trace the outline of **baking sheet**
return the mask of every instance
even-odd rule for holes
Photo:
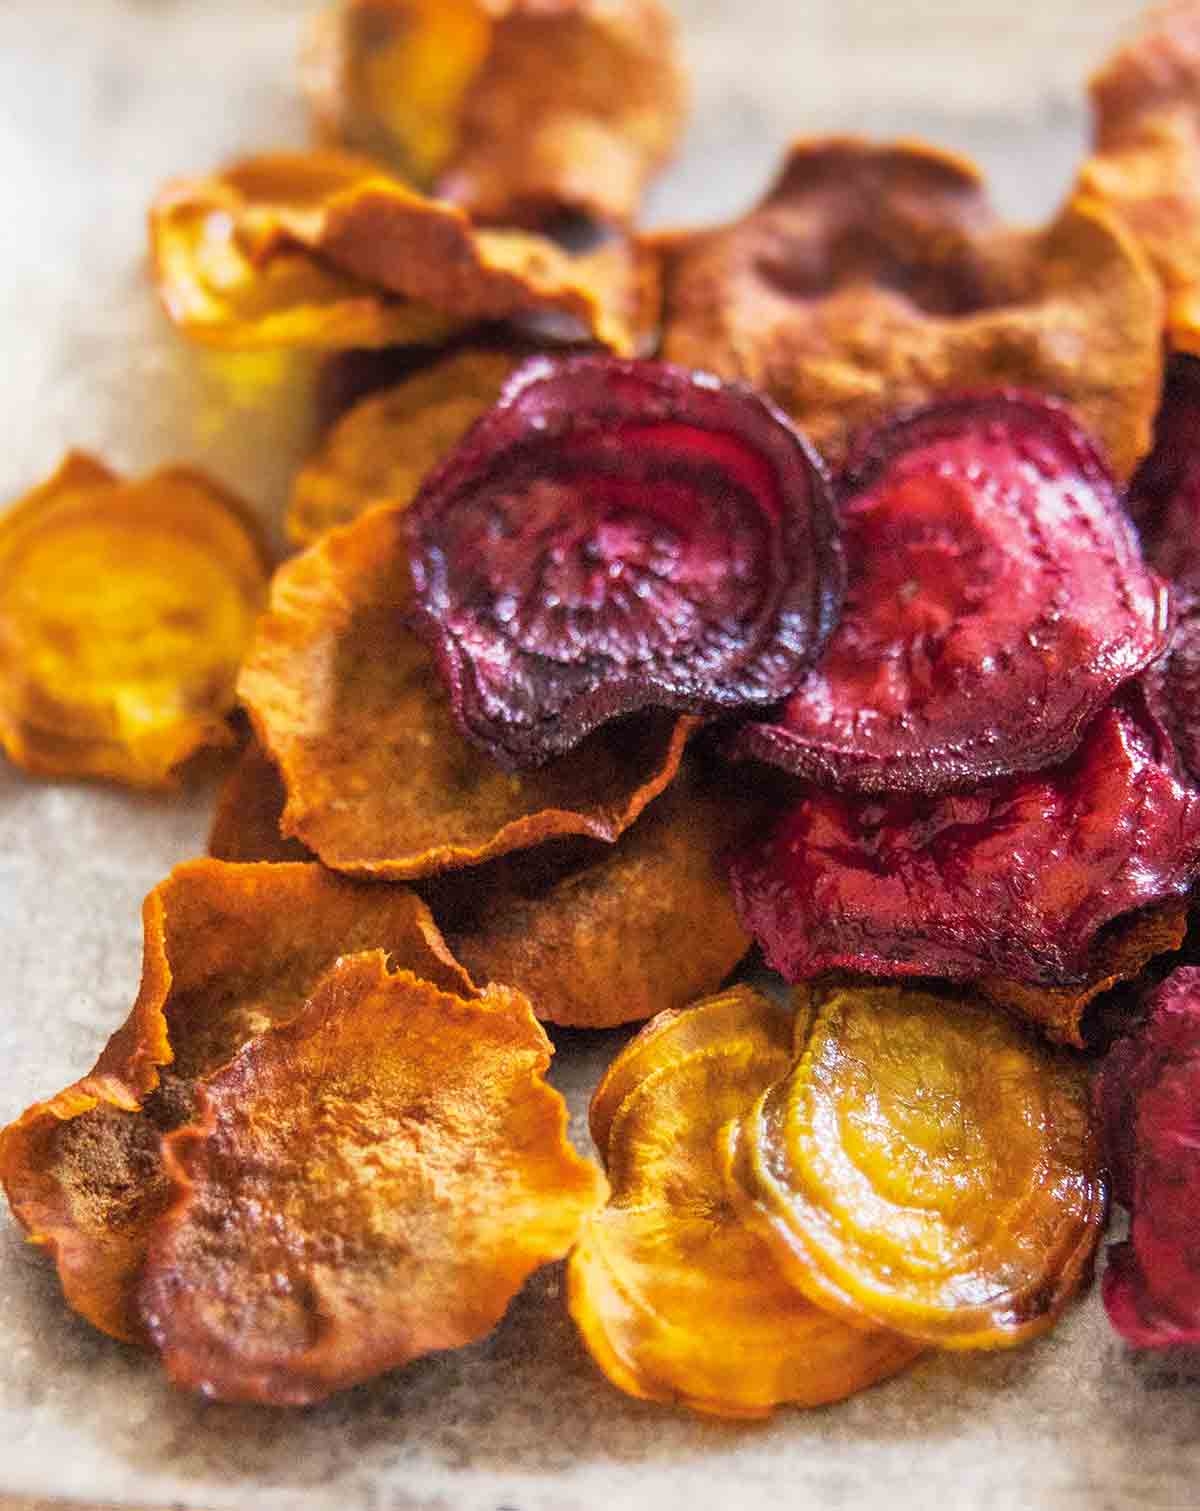
[[[94,1332],[64,1308],[52,1270],[0,1214],[0,1494],[87,1499],[122,1505],[358,1511],[537,1511],[906,1507],[1194,1507],[1200,1388],[1160,1362],[1136,1362],[1112,1336],[1093,1294],[1046,1341],[1007,1355],[929,1358],[908,1375],[840,1406],[747,1426],[712,1422],[628,1400],[609,1387],[587,1359],[563,1310],[560,1269],[535,1276],[491,1338],[297,1414],[202,1404],[168,1388],[153,1361]],[[0,499],[12,497],[50,469],[68,444],[93,446],[120,469],[185,458],[209,466],[277,521],[288,474],[308,439],[307,364],[273,356],[226,358],[186,348],[156,311],[143,274],[143,215],[152,190],[170,174],[207,169],[237,151],[302,142],[305,128],[292,73],[303,0],[0,0],[0,350]],[[981,158],[1004,210],[1030,220],[1047,213],[1068,182],[1083,136],[1081,79],[1136,7],[1126,0],[887,4],[829,0],[677,0],[696,79],[696,121],[684,159],[654,197],[651,218],[665,223],[729,215],[756,198],[792,133],[837,130],[928,136]],[[201,851],[218,770],[210,769],[169,800],[28,781],[0,761],[0,1120],[83,1072],[133,999],[140,965],[140,898],[177,861]],[[587,1090],[624,1036],[560,1034],[555,1076],[572,1101],[580,1141]]]

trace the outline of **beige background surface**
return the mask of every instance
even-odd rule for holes
[[[907,1377],[836,1408],[735,1428],[621,1398],[593,1370],[562,1311],[558,1271],[535,1278],[491,1339],[297,1415],[204,1405],[169,1390],[150,1361],[94,1333],[63,1309],[51,1273],[0,1214],[0,1495],[83,1498],[143,1506],[317,1508],[345,1511],[652,1511],[822,1507],[1084,1508],[1196,1506],[1200,1390],[1160,1363],[1136,1363],[1110,1335],[1094,1295],[1046,1342],[1007,1356],[929,1359]],[[51,467],[67,443],[93,445],[121,468],[184,457],[209,464],[273,515],[308,428],[301,367],[271,358],[221,360],[185,349],[157,314],[143,278],[143,211],[153,187],[172,173],[206,168],[239,149],[300,142],[304,128],[291,70],[303,0],[0,0],[0,440],[0,499],[11,497]],[[756,197],[789,134],[833,130],[926,136],[979,155],[1005,208],[1024,219],[1044,215],[1066,186],[1084,133],[1081,79],[1135,8],[1128,0],[875,4],[858,0],[677,0],[696,74],[696,122],[685,156],[653,200],[659,222],[727,215]],[[173,801],[27,782],[0,761],[0,1119],[80,1073],[132,1000],[140,964],[139,899],[173,863],[200,850],[213,788],[203,781]],[[581,1115],[587,1087],[620,1038],[561,1037],[557,1075]]]

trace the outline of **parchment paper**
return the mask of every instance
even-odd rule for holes
[[[907,1376],[830,1410],[780,1413],[765,1426],[726,1425],[629,1401],[607,1385],[585,1356],[562,1306],[559,1269],[537,1276],[486,1343],[414,1367],[303,1414],[204,1405],[168,1388],[152,1360],[93,1332],[64,1308],[52,1270],[0,1214],[0,1492],[133,1504],[353,1511],[544,1511],[742,1508],[1056,1508],[1196,1506],[1200,1388],[1159,1363],[1137,1363],[1108,1331],[1094,1293],[1046,1341],[1010,1354],[930,1357]],[[308,436],[305,364],[272,357],[218,358],[186,348],[156,311],[143,274],[143,218],[152,189],[171,174],[207,169],[236,152],[304,140],[292,65],[304,0],[0,0],[0,499],[11,498],[51,468],[66,444],[91,445],[121,469],[186,458],[208,465],[276,520],[288,475]],[[790,134],[838,130],[929,136],[981,158],[1005,210],[1033,220],[1049,210],[1067,183],[1083,135],[1082,78],[1135,8],[1130,0],[1040,0],[1035,6],[946,0],[678,0],[696,76],[696,122],[685,157],[655,197],[653,220],[679,222],[728,215],[757,197]],[[80,1074],[129,1007],[140,972],[140,898],[176,862],[202,850],[217,769],[166,800],[27,780],[0,761],[0,1120]],[[587,1091],[623,1036],[562,1035],[556,1077],[571,1098],[580,1142]]]

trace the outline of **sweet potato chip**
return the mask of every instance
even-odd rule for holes
[[[266,592],[268,565],[263,542],[248,510],[204,475],[184,468],[166,468],[136,482],[122,482],[91,458],[71,453],[53,477],[0,518],[0,746],[16,764],[38,775],[105,778],[147,788],[169,784],[175,766],[202,746],[230,743],[235,673]]]
[[[403,622],[411,592],[404,544],[403,511],[383,506],[326,535],[275,575],[270,606],[243,667],[238,687],[263,745],[280,767],[288,796],[282,831],[299,839],[335,870],[385,879],[408,879],[479,862],[559,836],[583,835],[611,842],[673,778],[695,720],[659,712],[603,729],[572,753],[534,773],[508,774],[464,741],[457,731],[427,651]]]
[[[717,989],[748,951],[752,940],[739,923],[724,870],[723,851],[765,811],[757,797],[728,790],[687,762],[672,785],[611,848],[591,844],[581,857],[573,846],[565,857],[548,845],[501,859],[482,869],[448,873],[421,888],[452,951],[476,982],[504,982],[524,992],[541,1020],[574,1027],[600,1028],[643,1019]]]
[[[137,1341],[143,1336],[130,1301],[150,1229],[165,1208],[169,1191],[160,1156],[160,1135],[193,1117],[195,1085],[255,1035],[296,1015],[321,974],[343,953],[381,946],[397,966],[412,969],[441,988],[461,994],[473,990],[465,974],[449,955],[424,904],[409,889],[357,885],[313,865],[227,865],[209,859],[182,864],[147,897],[144,908],[145,952],[141,987],[128,1021],[113,1035],[91,1073],[48,1101],[35,1104],[0,1134],[0,1174],[14,1212],[34,1243],[45,1245],[56,1261],[66,1300],[96,1326],[120,1338]]]
[[[329,528],[348,523],[372,505],[387,502],[403,507],[410,501],[427,474],[459,442],[471,424],[496,401],[505,382],[522,358],[510,352],[464,349],[355,405],[334,427],[298,475],[293,486],[287,518],[288,535],[303,546]]]
[[[1172,346],[1200,354],[1200,9],[1193,0],[1179,0],[1147,10],[1138,34],[1118,49],[1091,81],[1095,148],[1080,170],[1078,182],[1082,192],[1107,204],[1118,214],[1147,253],[1166,291],[1166,330]]]
[[[366,160],[330,153],[275,153],[243,160],[215,177],[170,183],[150,210],[150,237],[156,282],[169,317],[196,339],[224,346],[304,346],[339,348],[442,341],[451,331],[485,321],[555,316],[576,334],[629,354],[638,347],[644,315],[645,272],[632,252],[618,247],[573,257],[540,235],[516,231],[476,231],[463,211],[419,195]]]
[[[817,1303],[845,1317],[949,1348],[1008,1347],[1050,1329],[1088,1274],[1105,1215],[1106,1195],[1082,1063],[1040,1044],[998,1010],[890,986],[834,990],[820,1001],[804,1052],[787,1079],[762,1094],[750,1112],[724,1134],[732,1194],[791,1280]]]
[[[744,986],[676,1014],[631,1045],[633,1066],[627,1070],[619,1056],[605,1082],[623,1090],[605,1146],[613,1191],[610,1204],[589,1221],[568,1266],[569,1307],[592,1355],[613,1383],[630,1394],[727,1417],[762,1417],[781,1402],[810,1406],[841,1399],[907,1365],[919,1350],[892,1333],[849,1325],[808,1302],[781,1274],[766,1243],[740,1221],[724,1194],[716,1138],[723,1124],[742,1115],[762,1091],[786,1074],[791,1061],[791,1025],[786,1011]]]
[[[338,960],[294,1021],[259,1036],[201,1085],[195,1123],[169,1134],[163,1150],[178,1199],[154,1232],[139,1293],[142,1316],[172,1379],[212,1398],[303,1405],[429,1352],[468,1344],[489,1331],[532,1269],[563,1256],[607,1190],[601,1171],[568,1143],[566,1103],[542,1078],[553,1049],[521,995],[500,987],[472,1000],[442,992],[405,970],[390,975],[382,950]]]
[[[321,134],[391,160],[405,177],[460,205],[481,220],[507,224],[536,224],[570,212],[622,224],[632,220],[648,182],[676,147],[685,112],[685,84],[670,14],[653,0],[421,0],[344,0],[316,18],[306,51],[303,75]]]
[[[743,219],[722,229],[657,238],[664,261],[664,358],[746,380],[772,395],[836,464],[855,430],[947,390],[1017,386],[1060,397],[1099,439],[1115,472],[1126,478],[1148,447],[1161,374],[1162,294],[1141,253],[1108,210],[1077,195],[1043,232],[1014,231],[999,222],[990,209],[977,170],[964,160],[915,144],[879,146],[838,138],[797,143],[767,198]]]
[[[1098,996],[1123,982],[1136,979],[1152,958],[1179,949],[1188,931],[1188,904],[1180,900],[1141,910],[1115,920],[1097,939],[1092,950],[1085,983],[1068,986],[1038,986],[999,976],[984,977],[972,984],[991,1001],[1038,1025],[1052,1040],[1084,1048],[1083,1023],[1085,1010]]]
[[[312,861],[314,857],[300,841],[283,837],[279,825],[287,798],[277,767],[255,740],[249,740],[221,788],[208,839],[207,852],[215,859],[235,863]]]

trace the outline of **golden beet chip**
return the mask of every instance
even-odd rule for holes
[[[788,1078],[772,1088],[724,1135],[731,1196],[768,1241],[788,1276],[818,1304],[861,1324],[885,1326],[914,1339],[951,1348],[999,1347],[1019,1343],[1048,1330],[1086,1277],[1104,1220],[1106,1196],[1090,1114],[1086,1073],[1081,1063],[1041,1045],[997,1009],[887,986],[835,989],[819,1003],[804,1051]]]
[[[603,1175],[568,1144],[566,1103],[542,1078],[553,1050],[523,997],[502,987],[471,1000],[445,993],[407,971],[388,974],[383,951],[343,958],[329,971],[298,1018],[251,1041],[199,1089],[196,1122],[168,1136],[164,1149],[178,1200],[154,1232],[139,1295],[143,1318],[173,1380],[220,1399],[295,1405],[308,1403],[424,1354],[469,1343],[489,1332],[531,1270],[563,1255],[606,1192]]]
[[[299,839],[333,869],[383,879],[409,879],[480,862],[559,836],[584,835],[612,842],[673,779],[695,720],[661,712],[607,726],[566,756],[532,773],[505,773],[459,735],[429,654],[403,622],[411,591],[403,542],[403,511],[383,506],[326,535],[275,574],[270,606],[243,667],[238,689],[263,745],[278,764],[288,796],[282,832]]]
[[[1116,52],[1090,82],[1094,121],[1094,150],[1079,172],[1079,189],[1109,205],[1122,219],[1145,250],[1161,279],[1167,295],[1166,328],[1172,346],[1200,354],[1200,7],[1192,0],[1181,0],[1148,10],[1138,34]]]
[[[414,192],[367,160],[331,153],[278,153],[249,158],[214,177],[173,182],[161,192],[150,213],[150,236],[155,277],[167,314],[195,339],[223,346],[304,346],[324,348],[439,342],[452,331],[485,321],[556,317],[570,331],[628,355],[637,347],[645,314],[645,270],[631,251],[617,247],[573,257],[542,236],[518,231],[477,231],[462,211]]]
[[[1073,986],[1040,986],[1005,977],[985,977],[972,985],[992,1001],[1035,1023],[1053,1040],[1079,1047],[1084,1045],[1082,1026],[1085,1010],[1098,997],[1123,981],[1136,979],[1152,958],[1179,949],[1188,933],[1188,902],[1174,901],[1143,909],[1115,920],[1095,942],[1086,982]]]
[[[570,211],[621,224],[632,220],[648,181],[672,153],[683,126],[686,90],[671,16],[656,0],[376,0],[344,0],[316,18],[303,62],[306,87],[322,135],[390,159],[405,177],[492,223],[535,224]]]
[[[294,541],[307,545],[328,528],[350,522],[370,506],[386,502],[402,506],[410,501],[428,472],[457,444],[474,420],[495,402],[508,376],[522,360],[520,354],[467,349],[448,356],[394,386],[362,399],[336,424],[295,479],[287,519],[288,534]]]
[[[237,667],[266,594],[267,558],[258,532],[246,508],[200,473],[178,467],[162,470],[136,482],[122,482],[90,457],[70,453],[53,477],[0,518],[0,746],[16,764],[38,775],[105,778],[139,786],[164,786],[178,764],[202,746],[232,742],[227,716],[233,707]]]
[[[206,849],[211,857],[228,862],[301,862],[313,860],[312,853],[297,840],[284,837],[279,828],[286,797],[278,769],[256,741],[250,739],[220,789]]]
[[[581,856],[575,847],[541,846],[497,861],[482,870],[455,871],[422,887],[451,950],[476,982],[504,982],[524,992],[541,1020],[574,1027],[601,1028],[648,1018],[666,1008],[680,1007],[719,986],[750,949],[751,939],[739,923],[723,867],[724,852],[764,811],[761,803],[702,776],[695,765],[685,763],[677,779],[612,848],[590,844]]]
[[[786,1074],[791,1061],[790,1021],[785,1011],[744,986],[675,1014],[633,1042],[628,1073],[619,1058],[605,1079],[609,1090],[629,1080],[605,1143],[613,1198],[587,1225],[568,1265],[569,1307],[591,1353],[613,1383],[632,1395],[724,1416],[760,1417],[781,1401],[808,1406],[839,1400],[905,1366],[919,1350],[893,1333],[852,1326],[812,1305],[782,1274],[763,1239],[742,1223],[725,1196],[717,1158],[719,1130],[726,1121],[741,1116],[763,1090]]]
[[[377,947],[387,950],[396,966],[411,969],[443,989],[463,994],[473,988],[447,951],[424,904],[407,889],[357,885],[313,865],[231,865],[200,859],[183,865],[148,895],[144,907],[145,946],[141,988],[127,1022],[113,1035],[91,1073],[47,1102],[36,1103],[0,1134],[0,1174],[14,1212],[33,1242],[46,1246],[56,1261],[66,1300],[96,1326],[127,1341],[142,1337],[131,1300],[150,1229],[166,1207],[169,1191],[160,1156],[160,1136],[194,1116],[195,1085],[257,1034],[297,1015],[321,974],[343,953]]]
[[[1148,449],[1161,380],[1161,291],[1139,251],[1109,211],[1077,195],[1042,232],[1015,231],[996,220],[975,167],[963,160],[916,144],[879,146],[837,138],[795,144],[776,183],[758,208],[725,229],[660,237],[665,295],[663,356],[672,361],[747,380],[770,394],[832,459],[841,461],[853,431],[946,390],[1018,386],[1063,398],[1101,442],[1115,471],[1125,477]]]

